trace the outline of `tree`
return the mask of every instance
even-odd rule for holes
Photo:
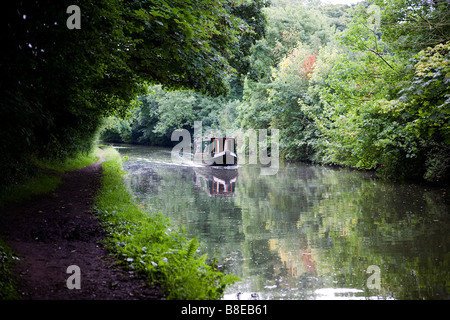
[[[398,148],[389,149],[381,142],[390,141],[389,138],[394,136],[392,131],[398,130],[398,119],[391,114],[383,113],[381,106],[388,97],[392,96],[395,86],[401,79],[400,75],[403,65],[394,59],[392,55],[380,37],[379,23],[370,24],[372,7],[359,6],[355,10],[353,20],[348,29],[337,36],[345,47],[340,49],[337,57],[333,57],[325,79],[319,94],[322,105],[327,106],[321,114],[316,112],[315,118],[324,137],[323,150],[320,150],[322,161],[355,167],[362,169],[375,169],[379,167],[391,167],[399,159]],[[318,74],[311,77],[317,82]],[[399,131],[396,135],[404,137]]]
[[[404,130],[414,143],[414,149],[407,156],[421,162],[423,168],[417,172],[428,181],[446,181],[450,176],[450,68],[450,41],[445,44],[439,44],[431,48],[423,50],[417,54],[413,60],[414,64],[411,74],[400,92],[398,98],[387,106],[387,110],[404,120]]]
[[[378,0],[374,2],[382,8],[383,8],[381,24],[384,38],[386,42],[393,44],[400,52],[405,51],[415,53],[428,47],[433,47],[438,44],[450,41],[450,2],[446,0],[433,0],[429,1],[421,0],[396,0],[392,1],[382,0]]]
[[[310,83],[310,77],[315,67],[316,59],[316,53],[311,53],[307,47],[300,44],[295,48],[279,63],[278,68],[273,71],[273,80],[268,91],[269,93],[268,100],[271,107],[271,127],[276,128],[281,130],[280,150],[284,158],[290,160],[302,160],[309,161],[314,153],[314,145],[317,138],[317,128],[311,118],[301,110],[299,101],[304,101],[307,97],[307,93]]]
[[[131,60],[132,67],[140,75],[156,84],[161,83],[167,89],[193,89],[200,92],[215,95],[225,94],[228,90],[224,79],[236,69],[243,73],[247,72],[249,66],[243,67],[242,60],[246,53],[241,51],[245,45],[238,40],[246,37],[257,38],[261,35],[253,30],[244,19],[250,21],[253,17],[258,21],[253,24],[259,27],[261,18],[260,7],[264,5],[263,1],[250,2],[244,1],[240,5],[234,1],[223,0],[219,1],[197,0],[188,1],[179,0],[167,2],[159,2],[147,1],[143,3],[136,1],[131,2],[130,7],[133,13],[132,22],[142,30]],[[233,50],[234,44],[238,44],[237,49]]]
[[[141,94],[145,94],[146,85],[158,83],[169,89],[192,89],[213,95],[225,94],[228,89],[228,75],[234,73],[236,68],[245,73],[248,65],[240,63],[247,52],[233,52],[232,48],[243,34],[256,39],[259,35],[243,19],[232,13],[239,4],[231,0],[210,1],[206,0],[145,1],[105,0],[95,2],[84,0],[64,2],[24,0],[6,8],[0,40],[5,44],[0,62],[1,108],[3,122],[0,131],[1,151],[3,155],[2,172],[21,171],[32,153],[42,157],[67,157],[74,153],[91,147],[93,137],[103,117],[113,115],[124,116],[130,112],[130,104]],[[70,17],[66,12],[67,7],[74,4],[81,9],[81,29],[68,29],[65,21]],[[261,1],[257,1],[254,10],[240,12],[250,22],[252,12],[256,14]]]
[[[317,129],[312,119],[301,110],[301,103],[310,99],[307,94],[310,83],[310,78],[315,67],[318,48],[330,42],[333,31],[330,20],[321,13],[317,8],[301,2],[278,1],[266,10],[268,24],[265,38],[256,42],[252,49],[252,56],[257,73],[251,75],[246,79],[242,104],[238,108],[239,113],[238,120],[239,124],[245,128],[276,128],[281,130],[280,148],[283,158],[291,160],[312,160],[317,140]]]
[[[447,68],[448,54],[448,44],[440,44],[422,51],[408,60],[406,56],[395,54],[385,43],[377,29],[367,24],[369,8],[360,7],[351,26],[339,36],[341,40],[351,51],[342,51],[320,91],[320,98],[328,108],[318,113],[312,108],[303,106],[302,109],[313,117],[325,138],[324,149],[319,151],[326,162],[332,162],[364,169],[375,169],[385,175],[397,178],[410,178],[438,181],[448,176],[449,140],[448,72]],[[317,80],[317,75],[313,74],[312,79]]]

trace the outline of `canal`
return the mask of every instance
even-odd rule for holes
[[[170,149],[125,145],[117,147],[121,155],[129,157],[123,164],[127,174],[125,180],[141,205],[153,212],[161,212],[167,215],[176,227],[184,227],[188,237],[197,237],[202,244],[198,250],[207,254],[211,262],[214,258],[224,271],[238,275],[243,280],[227,288],[224,299],[450,299],[450,202],[446,189],[379,180],[364,172],[301,164],[282,164],[276,175],[261,175],[258,165],[242,166],[234,170],[204,168],[191,163],[179,164],[172,163]]]

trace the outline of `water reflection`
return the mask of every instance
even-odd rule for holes
[[[236,188],[236,184],[238,176],[238,170],[234,169],[218,168],[205,167],[201,168],[194,168],[194,177],[193,181],[195,186],[201,189],[211,196],[233,196]]]
[[[189,236],[196,237],[204,244],[201,251],[222,262],[224,270],[239,275],[243,280],[228,289],[224,299],[441,299],[449,299],[450,279],[450,236],[450,225],[448,192],[444,189],[433,189],[411,184],[395,184],[374,179],[364,173],[304,165],[290,165],[280,168],[276,176],[261,176],[257,167],[242,167],[237,170],[237,178],[232,186],[227,184],[233,179],[221,179],[221,187],[214,189],[212,176],[189,166],[174,166],[170,164],[170,152],[134,147],[119,151],[131,159],[124,164],[128,174],[127,181],[142,204],[151,210],[164,212],[178,225],[185,226]],[[381,288],[369,289],[367,268],[372,265],[379,266]],[[231,192],[234,197],[209,195],[215,190]],[[197,186],[205,181],[206,190]]]

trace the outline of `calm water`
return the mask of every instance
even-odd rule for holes
[[[188,165],[174,165],[171,161],[170,150],[132,146],[119,148],[120,153],[130,158],[123,164],[128,174],[126,181],[144,207],[167,214],[175,225],[184,226],[189,237],[197,237],[203,245],[200,250],[212,259],[216,258],[226,272],[238,275],[243,280],[227,289],[224,299],[450,299],[450,207],[448,190],[434,189],[411,184],[398,184],[377,180],[361,172],[298,164],[282,166],[276,176],[261,176],[258,166],[244,166],[234,170],[214,170]]]

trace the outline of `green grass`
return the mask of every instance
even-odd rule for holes
[[[89,154],[84,153],[80,153],[71,158],[64,160],[66,161],[49,160],[45,161],[41,161],[37,164],[44,169],[49,170],[55,171],[60,173],[74,170],[79,169],[92,164],[99,161],[99,157],[95,154],[100,150],[98,148],[94,148]]]
[[[21,200],[26,200],[34,196],[47,193],[57,188],[57,186],[61,183],[61,179],[59,176],[52,174],[47,174],[39,173],[34,177],[30,179],[24,183],[19,185],[13,185],[7,186],[3,188],[0,194],[0,208],[12,203],[17,202]]]
[[[233,275],[226,275],[206,263],[206,255],[200,256],[197,252],[198,243],[197,239],[186,239],[182,231],[173,227],[168,219],[162,213],[151,213],[138,206],[129,190],[124,186],[122,163],[119,153],[115,150],[109,148],[102,150],[102,155],[106,160],[102,165],[103,169],[102,186],[95,200],[95,210],[109,235],[106,241],[106,245],[114,254],[124,267],[135,271],[148,279],[150,284],[160,284],[166,295],[167,299],[198,299],[205,300],[222,298],[226,286],[240,279]]]
[[[81,153],[72,158],[62,161],[39,160],[35,159],[34,164],[35,171],[34,175],[21,183],[3,186],[0,192],[0,208],[12,203],[29,199],[34,196],[48,193],[56,189],[62,181],[60,175],[61,173],[82,168],[98,161],[99,160],[94,151],[88,154]]]

